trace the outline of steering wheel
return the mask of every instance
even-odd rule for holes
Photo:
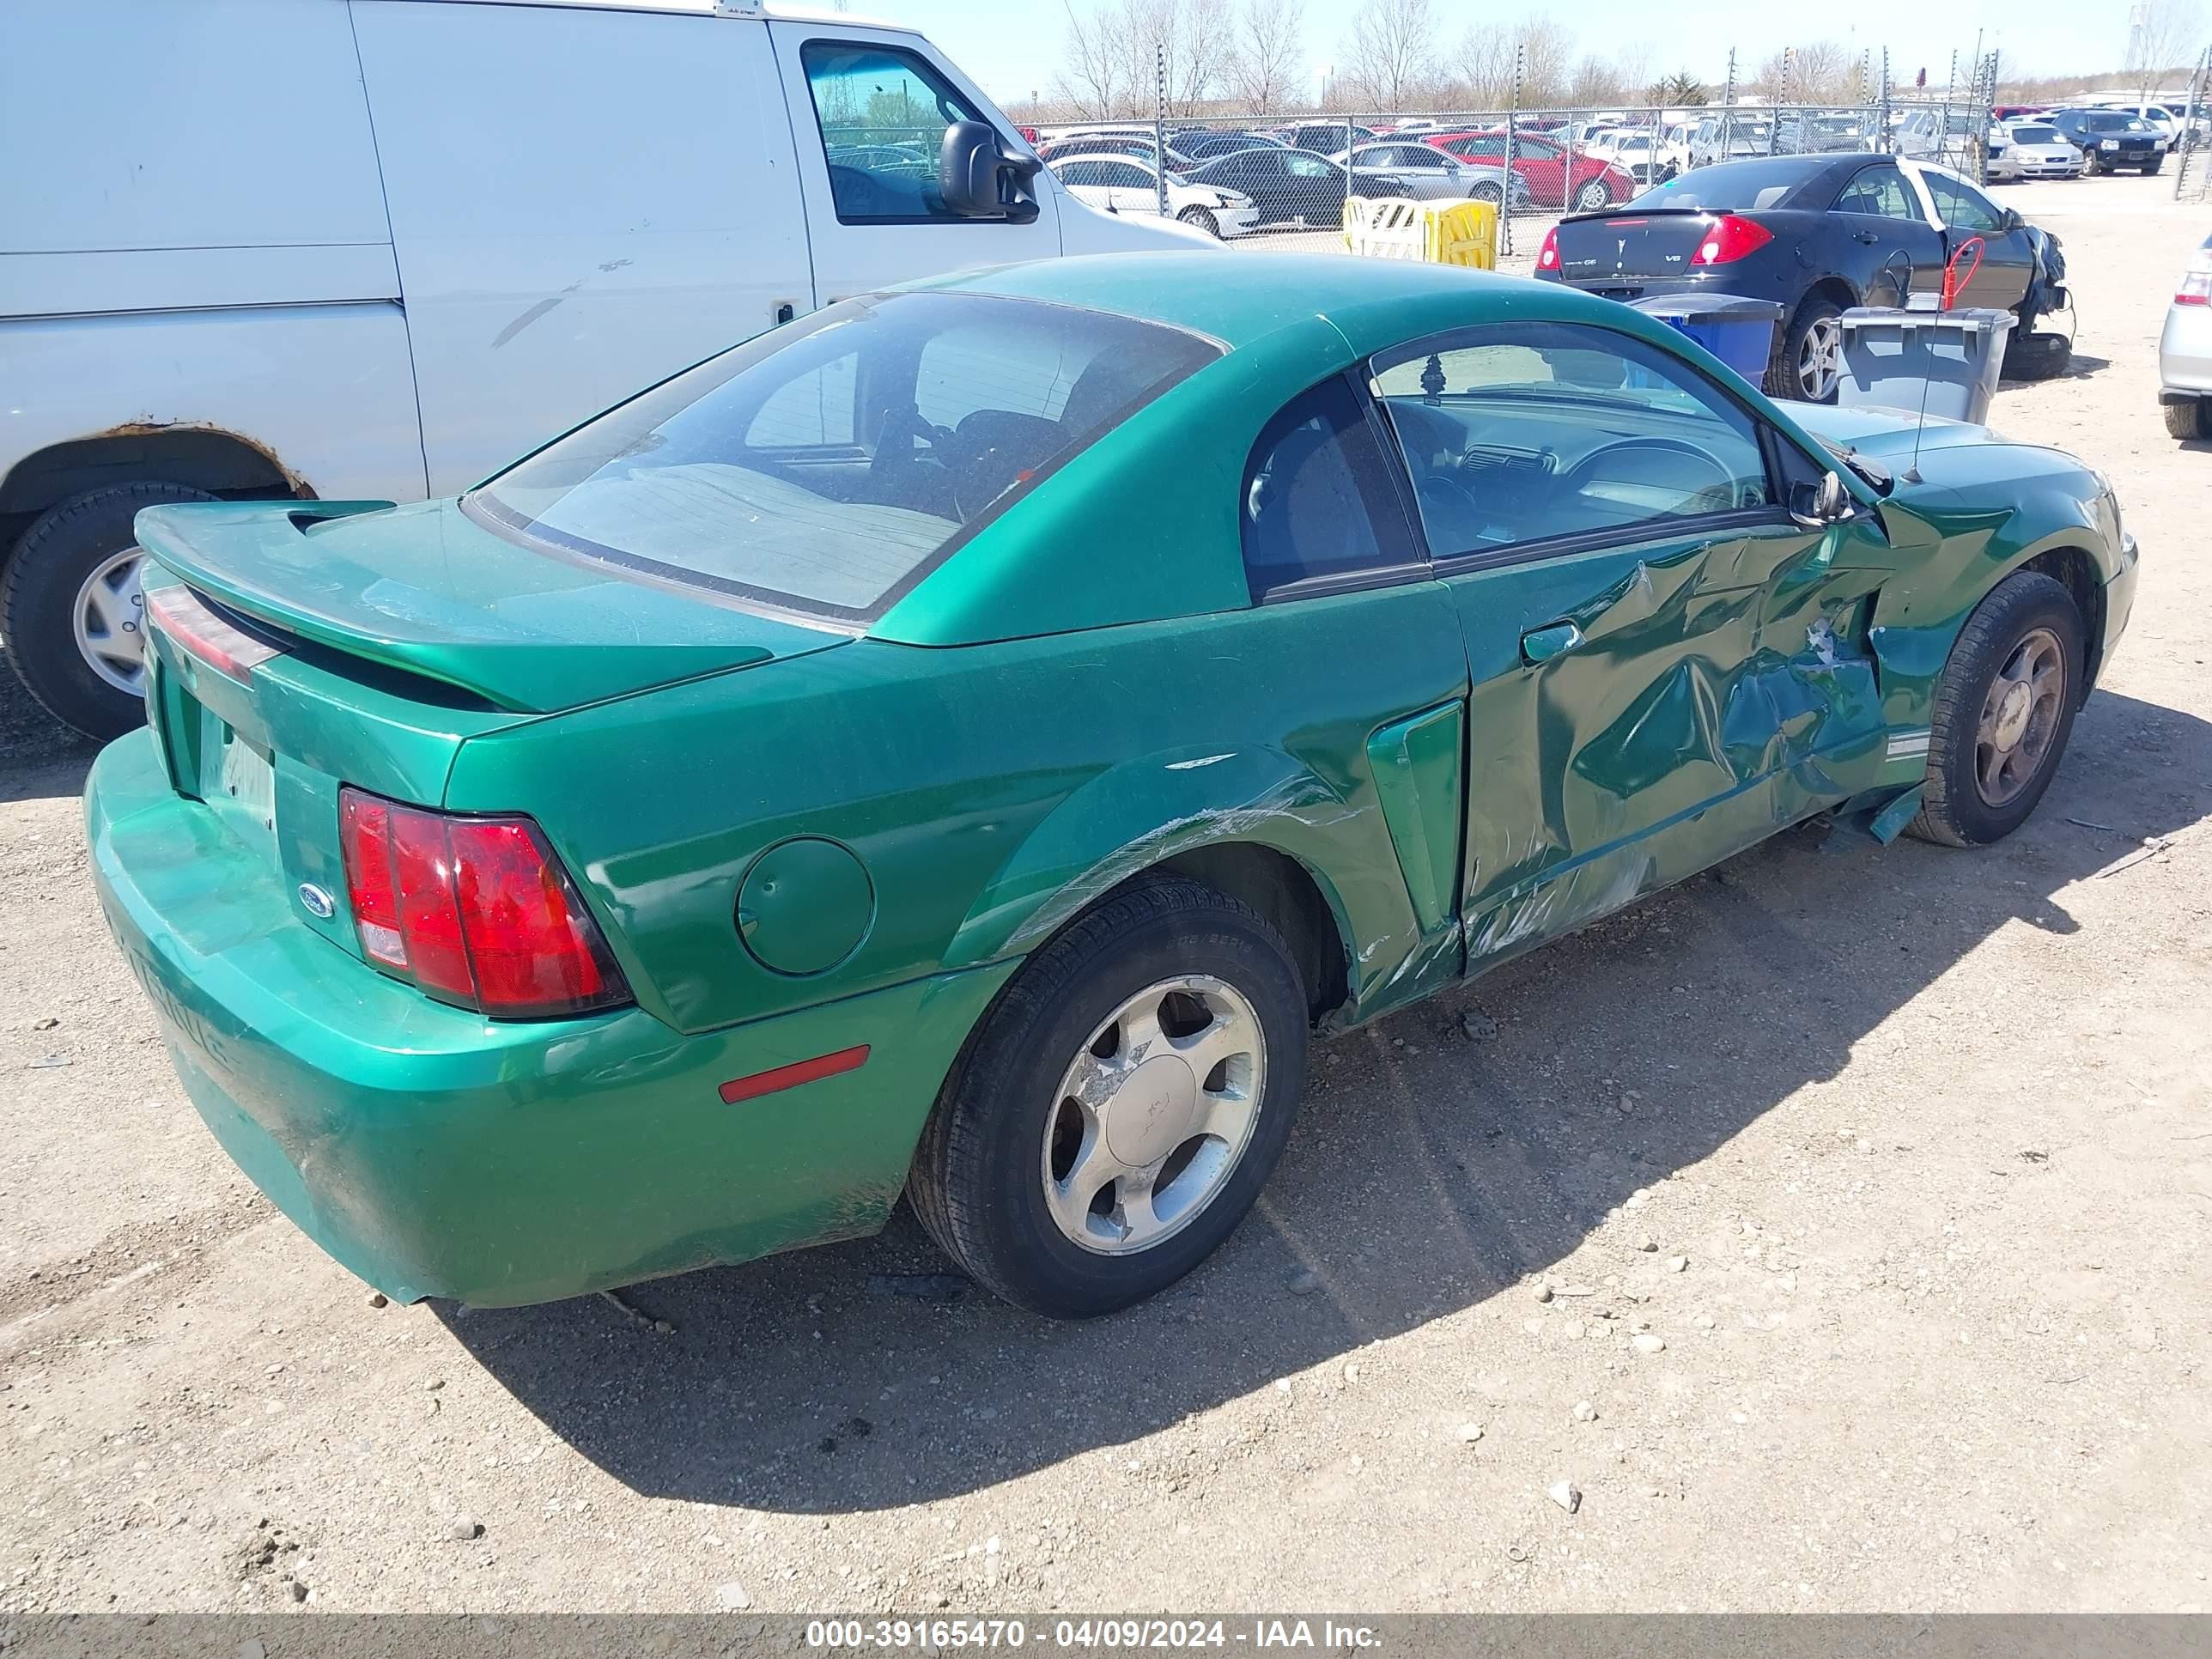
[[[1459,480],[1437,472],[1429,472],[1420,477],[1416,485],[1416,495],[1425,514],[1432,511],[1443,514],[1462,514],[1478,516],[1480,511],[1472,492]]]
[[[1723,465],[1705,451],[1683,441],[1657,436],[1638,436],[1621,440],[1598,449],[1571,466],[1560,480],[1563,490],[1569,494],[1580,494],[1601,464],[1626,452],[1650,452],[1683,456],[1712,471],[1715,483],[1684,495],[1685,503],[1719,494],[1719,504],[1706,510],[1722,511],[1735,506],[1735,480]]]

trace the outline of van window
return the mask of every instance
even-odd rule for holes
[[[738,603],[846,623],[867,622],[1039,480],[1218,353],[1218,347],[1182,330],[1074,307],[980,294],[911,292],[844,301],[769,332],[667,380],[570,433],[462,498],[468,516],[508,539],[644,580],[672,583]]]
[[[956,122],[982,118],[923,60],[909,52],[878,46],[811,41],[800,52],[819,125],[837,218],[843,223],[970,222],[951,212],[943,201],[938,184],[938,161],[945,128]]]

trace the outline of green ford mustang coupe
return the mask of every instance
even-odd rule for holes
[[[198,1111],[247,1175],[336,1259],[392,1297],[522,1304],[877,1230],[902,1193],[961,1268],[1032,1310],[1096,1315],[1157,1291],[1202,1261],[1249,1208],[1291,1133],[1310,1041],[1424,998],[1816,814],[1848,809],[1956,846],[2001,838],[2033,810],[2129,614],[2137,556],[2104,481],[2072,458],[1965,426],[1771,403],[1679,335],[1606,300],[1448,268],[1258,255],[1226,261],[1145,256],[1013,267],[838,304],[676,375],[451,502],[238,502],[149,509],[149,725],[100,755],[86,799],[99,890]]]

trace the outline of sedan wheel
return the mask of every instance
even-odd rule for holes
[[[1084,1249],[1115,1255],[1149,1249],[1189,1224],[1220,1194],[1251,1138],[1266,1079],[1265,1038],[1250,1003],[1226,981],[1187,974],[1152,985],[1128,1000],[1092,1034],[1063,1073],[1042,1146],[1042,1174],[1047,1205],[1064,1236]]]
[[[1610,192],[1602,179],[1592,179],[1588,180],[1576,191],[1574,202],[1577,211],[1589,212],[1600,210],[1611,204]]]
[[[1213,214],[1202,207],[1192,206],[1183,210],[1176,216],[1180,222],[1194,226],[1218,240],[1221,234],[1218,224]]]
[[[979,1027],[923,1130],[907,1187],[915,1212],[946,1254],[978,1282],[1019,1305],[1056,1316],[1095,1316],[1153,1294],[1194,1268],[1226,1237],[1252,1204],[1287,1139],[1303,1080],[1310,1015],[1306,992],[1283,937],[1253,908],[1213,888],[1181,878],[1152,877],[1117,891],[1068,926],[1026,962]]]
[[[1836,394],[1841,364],[1842,331],[1840,317],[1831,309],[1809,319],[1801,334],[1794,366],[1796,395],[1803,401],[1820,403],[1830,402]]]
[[[2067,586],[2041,572],[2021,571],[2001,582],[1976,608],[1953,647],[1932,705],[1922,808],[1910,827],[1921,838],[1959,847],[1990,844],[2013,832],[2028,817],[2057,771],[2081,697],[2079,675],[2084,659],[2084,622]]]

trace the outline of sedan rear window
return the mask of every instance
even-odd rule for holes
[[[1806,182],[1810,169],[1805,159],[1784,157],[1722,162],[1692,169],[1637,197],[1630,205],[1635,207],[1686,209],[1715,212],[1740,212],[1789,205],[1789,198]]]
[[[842,302],[702,363],[582,426],[463,497],[463,510],[501,534],[544,550],[775,610],[845,622],[872,620],[935,564],[1038,480],[1220,351],[1214,343],[1181,330],[1105,313],[973,293],[904,293]]]

